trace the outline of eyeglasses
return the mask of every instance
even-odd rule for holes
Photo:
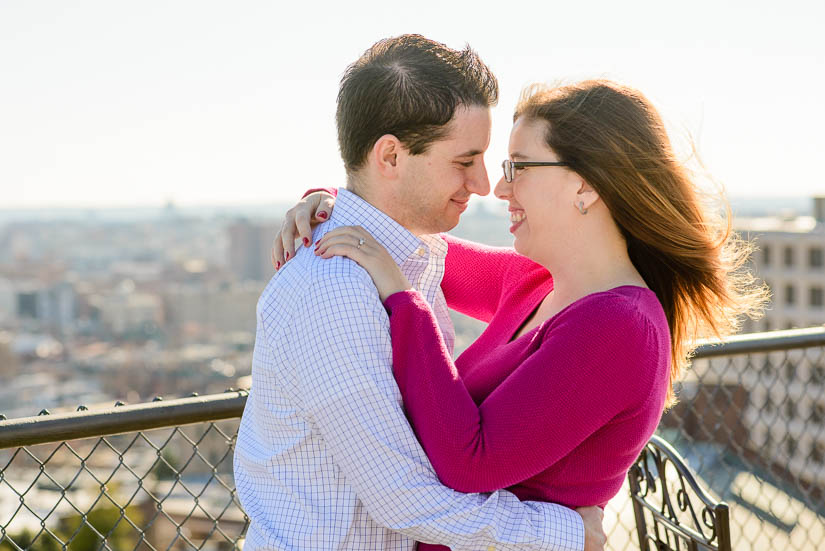
[[[509,183],[513,181],[516,169],[526,167],[562,166],[570,166],[570,163],[564,162],[540,162],[534,161],[516,162],[508,160],[504,160],[502,163],[505,181]]]

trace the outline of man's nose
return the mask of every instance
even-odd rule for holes
[[[486,196],[490,191],[490,186],[489,177],[483,159],[478,164],[478,170],[473,173],[470,179],[467,183],[467,188],[471,193],[475,193],[481,196]]]

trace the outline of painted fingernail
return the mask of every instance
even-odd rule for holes
[[[317,217],[322,219],[326,219],[328,215],[326,212],[322,211],[317,214]]]
[[[277,271],[280,268],[281,264],[280,262],[277,262],[276,269]]]
[[[285,260],[288,260],[290,258],[290,254],[291,253],[287,252],[285,254]]]
[[[303,240],[303,244],[308,247],[310,243],[310,240],[308,238],[304,237]]]

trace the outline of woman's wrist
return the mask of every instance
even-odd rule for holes
[[[389,311],[393,308],[405,303],[409,302],[418,291],[411,287],[400,289],[389,294],[383,301],[385,308]]]

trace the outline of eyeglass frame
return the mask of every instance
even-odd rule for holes
[[[502,167],[504,174],[504,178],[507,183],[512,183],[515,178],[514,170],[519,168],[551,166],[571,166],[571,164],[567,162],[559,162],[523,161],[510,161],[509,159],[505,159],[502,163]],[[509,179],[507,166],[510,166],[509,175]]]

